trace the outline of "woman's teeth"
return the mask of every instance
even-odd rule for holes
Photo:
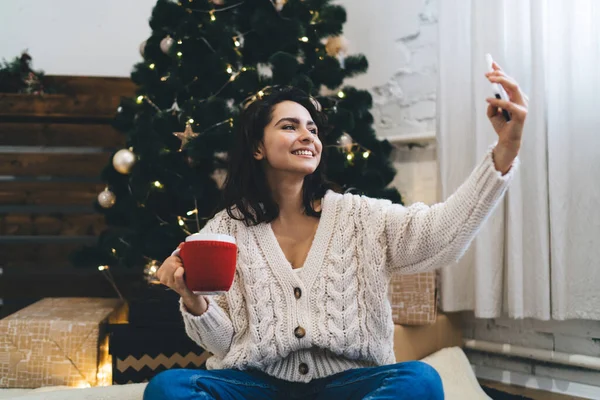
[[[303,155],[312,156],[312,152],[311,151],[299,150],[301,151],[296,151],[291,154],[299,155]]]

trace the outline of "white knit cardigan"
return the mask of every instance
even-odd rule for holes
[[[294,272],[279,245],[269,223],[249,227],[221,212],[208,222],[201,232],[229,234],[237,238],[238,258],[233,286],[225,295],[207,296],[209,307],[201,316],[191,315],[181,303],[181,309],[187,333],[196,343],[213,354],[206,362],[207,369],[257,369],[283,380],[302,382],[325,377],[348,369],[396,363],[393,346],[394,325],[387,293],[390,274],[395,271],[406,274],[428,271],[456,262],[466,250],[479,229],[500,200],[517,168],[518,158],[514,161],[511,170],[504,176],[494,168],[491,149],[464,183],[447,201],[430,207],[421,203],[406,207],[383,200],[348,194],[327,193],[322,202],[322,213],[312,246],[303,267]],[[303,328],[303,335],[297,335],[297,327]]]

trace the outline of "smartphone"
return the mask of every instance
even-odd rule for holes
[[[492,82],[491,84],[493,93],[496,98],[501,100],[510,101],[509,97],[504,89],[501,84],[496,83]],[[493,62],[492,56],[488,52],[485,56],[488,70],[489,73],[494,71],[492,66]],[[509,112],[506,110],[502,109],[502,113],[504,117],[509,122],[511,119]]]

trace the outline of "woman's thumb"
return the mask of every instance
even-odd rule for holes
[[[190,291],[186,284],[184,279],[184,275],[185,271],[183,267],[178,267],[174,273],[174,279],[176,287],[181,296],[182,295]]]

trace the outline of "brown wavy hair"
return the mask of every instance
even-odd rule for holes
[[[248,226],[257,225],[263,222],[269,223],[277,218],[279,214],[279,207],[273,197],[260,161],[254,158],[254,154],[263,140],[265,127],[272,121],[274,107],[278,104],[285,101],[293,101],[305,107],[309,112],[318,129],[318,137],[325,145],[325,138],[329,129],[326,116],[321,110],[319,103],[312,97],[300,89],[288,86],[266,88],[262,90],[262,96],[253,97],[243,110],[239,118],[233,145],[229,153],[227,175],[223,190],[223,204],[229,216],[234,219],[242,221]],[[325,177],[326,152],[323,150],[320,162],[316,170],[304,178],[303,189],[303,205],[307,215],[319,217],[321,211],[316,211],[313,206],[313,202],[322,198],[328,189],[334,189],[334,185]]]

